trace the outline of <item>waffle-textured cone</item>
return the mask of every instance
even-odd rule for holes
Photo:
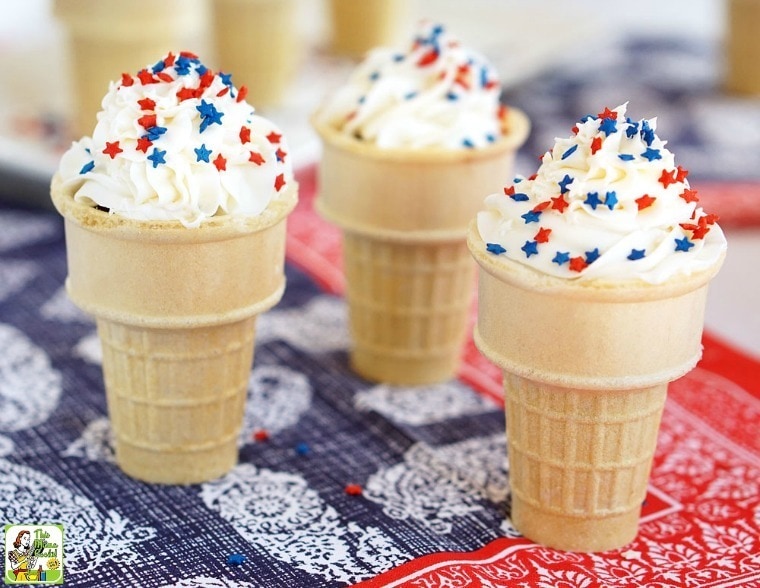
[[[196,0],[163,0],[159,2],[147,0],[54,0],[55,16],[65,25],[68,56],[70,62],[73,124],[72,135],[78,137],[91,134],[96,122],[96,115],[101,109],[102,98],[108,91],[110,82],[123,72],[134,73],[148,64],[154,63],[171,51],[177,51],[186,47],[200,30],[201,22],[200,6]]]
[[[68,267],[67,290],[73,302],[96,318],[103,349],[103,369],[110,417],[115,437],[117,463],[127,474],[148,482],[184,484],[207,481],[227,472],[237,461],[237,444],[253,355],[255,317],[279,301],[284,288],[284,258],[285,218],[296,203],[295,185],[256,218],[217,217],[192,230],[174,221],[136,221],[109,214],[75,202],[70,192],[63,190],[56,175],[52,185],[52,200],[65,219]]]
[[[621,547],[634,538],[656,444],[657,432],[668,383],[691,370],[701,355],[701,337],[708,282],[721,266],[722,258],[711,268],[687,277],[680,276],[662,284],[598,282],[572,282],[541,274],[516,262],[489,254],[474,221],[468,233],[468,246],[479,265],[478,318],[474,336],[480,351],[504,370],[513,524],[530,539],[557,548],[578,551],[601,551]]]
[[[360,142],[314,122],[325,144],[320,167],[320,192],[316,207],[323,216],[343,229],[343,250],[352,341],[351,361],[355,370],[368,379],[403,385],[416,385],[446,380],[455,374],[463,341],[474,284],[474,267],[465,242],[466,226],[488,193],[499,190],[511,175],[515,152],[527,136],[529,124],[522,112],[513,109],[507,120],[509,134],[491,147],[478,150],[426,150],[382,149]]]
[[[278,105],[283,98],[297,71],[302,49],[296,23],[297,0],[213,0],[211,5],[214,39],[219,65],[223,72],[234,72],[234,80],[238,87],[245,85],[248,90],[248,100],[258,108]]]
[[[393,46],[405,16],[407,0],[344,0],[329,0],[329,12],[331,23],[331,49],[335,54],[358,58],[374,47]]]
[[[730,0],[726,3],[727,13],[727,28],[725,41],[726,53],[726,78],[725,83],[728,91],[739,94],[753,96],[760,96],[760,38],[757,33],[760,28],[760,2],[756,0]]]

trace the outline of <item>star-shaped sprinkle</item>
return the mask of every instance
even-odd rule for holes
[[[154,169],[158,167],[159,164],[164,164],[166,163],[165,159],[166,151],[159,150],[159,149],[155,147],[151,155],[146,158],[151,161]]]
[[[161,136],[167,132],[167,127],[154,126],[146,129],[147,133],[146,137],[152,141],[158,140]]]
[[[653,130],[650,125],[648,120],[641,121],[641,126],[640,135],[645,143],[649,146],[653,143],[655,136],[654,130]]]
[[[566,159],[570,156],[577,150],[578,146],[577,143],[569,148],[562,154],[561,159],[561,160],[565,160]]]
[[[615,119],[611,118],[606,118],[602,120],[599,126],[599,131],[604,132],[606,136],[608,136],[613,133],[617,132],[617,123]]]
[[[137,101],[138,105],[140,106],[141,110],[145,110],[149,111],[154,110],[156,105],[155,101],[149,98],[144,98]]]
[[[280,148],[278,148],[275,153],[278,162],[283,163],[285,162],[285,159],[287,155],[287,153]]]
[[[534,237],[534,240],[538,243],[544,243],[548,242],[552,229],[546,228],[540,228]]]
[[[656,197],[649,196],[648,194],[645,194],[639,198],[635,200],[639,211],[646,209],[650,206],[656,201]]]
[[[555,256],[552,260],[552,262],[557,264],[561,266],[569,262],[570,259],[569,252],[563,252],[557,251]]]
[[[520,249],[525,253],[527,258],[538,253],[537,247],[538,243],[535,241],[526,241],[524,245]]]
[[[311,449],[308,443],[304,442],[299,442],[295,447],[296,454],[303,456],[309,455],[311,453]]]
[[[154,143],[146,136],[137,139],[136,149],[146,154],[148,150]]]
[[[282,139],[282,135],[273,131],[266,135],[267,140],[271,143],[275,143],[276,144],[280,143],[281,139]]]
[[[159,60],[151,69],[153,73],[157,73],[162,71],[164,70],[166,66],[163,60]]]
[[[165,67],[172,67],[174,64],[176,57],[172,52],[169,52],[165,58],[164,59],[164,63]]]
[[[565,199],[563,195],[559,195],[561,196],[551,198],[551,209],[557,210],[561,213],[563,213],[565,209],[569,206],[569,202]]]
[[[212,154],[212,150],[207,149],[204,142],[200,147],[194,149],[196,156],[196,162],[201,162],[210,163],[210,155]]]
[[[462,140],[462,146],[465,148],[471,149],[475,147],[475,145],[472,140],[466,138]]]
[[[257,152],[251,151],[249,157],[248,161],[254,163],[259,166],[265,163],[265,160],[261,154]]]
[[[284,174],[279,174],[275,179],[274,187],[278,193],[286,183],[284,176]]]
[[[175,80],[166,72],[160,72],[155,76],[160,80],[169,83],[173,82]]]
[[[214,166],[216,167],[218,171],[226,171],[226,166],[227,160],[223,157],[221,153],[219,153],[213,162]]]
[[[201,93],[200,89],[194,88],[181,88],[176,94],[177,98],[181,101],[200,97]]]
[[[498,255],[505,253],[506,249],[501,245],[497,243],[487,243],[486,248],[487,252]]]
[[[697,202],[699,201],[696,190],[689,189],[685,189],[679,196],[688,203]]]
[[[634,155],[630,154],[619,154],[618,156],[620,160],[625,161],[630,161],[634,160]]]
[[[418,60],[416,64],[419,67],[425,67],[433,63],[438,59],[439,53],[435,48],[433,48],[421,56]]]
[[[615,191],[611,191],[606,193],[604,205],[608,207],[609,210],[613,210],[618,202],[617,196]]]
[[[360,484],[348,484],[344,487],[344,491],[347,495],[354,496],[358,496],[362,495],[363,490]]]
[[[613,119],[613,120],[617,118],[617,114],[616,112],[611,110],[607,107],[605,107],[604,111],[598,114],[598,118],[601,119]]]
[[[645,257],[645,249],[632,249],[630,253],[627,257],[627,259],[633,261],[641,259]]]
[[[719,216],[718,215],[713,213],[709,213],[704,216],[705,222],[710,225],[714,224],[719,220]]]
[[[679,164],[676,169],[676,180],[679,182],[684,182],[684,181],[687,177],[689,173],[688,170],[684,169]]]
[[[661,153],[658,149],[654,149],[650,147],[646,147],[648,148],[640,156],[644,158],[651,162],[651,161],[658,160],[662,159]]]
[[[669,172],[665,169],[663,169],[658,181],[662,184],[665,189],[671,184],[676,183],[675,175],[677,171],[673,170]]]
[[[102,152],[107,155],[109,155],[111,159],[115,159],[116,155],[123,152],[119,145],[119,141],[118,140],[114,142],[110,142],[106,141],[106,146]]]
[[[137,123],[147,130],[157,125],[157,118],[156,114],[147,114],[138,118]]]
[[[134,84],[134,80],[131,75],[127,73],[123,73],[122,75],[121,84],[122,86],[127,87],[131,86]]]
[[[221,118],[225,115],[223,112],[218,111],[212,103],[208,103],[203,99],[201,105],[196,106],[196,109],[200,112],[202,120],[200,127],[200,132],[203,133],[211,124],[222,124]]]
[[[236,102],[240,102],[244,100],[247,96],[248,92],[248,90],[247,86],[241,86],[238,90],[238,94],[236,98]]]
[[[518,202],[528,201],[529,200],[529,196],[527,194],[523,193],[514,193],[510,195],[510,198]]]
[[[590,206],[594,210],[596,210],[597,206],[602,204],[602,203],[597,192],[588,193],[584,203]]]
[[[250,127],[242,126],[239,133],[239,137],[242,144],[244,144],[250,142],[250,137],[251,131]]]
[[[694,243],[690,241],[686,236],[681,239],[676,238],[674,240],[676,244],[675,251],[679,251],[688,252],[694,245]]]
[[[569,270],[576,272],[580,272],[584,270],[587,266],[585,258],[581,256],[570,258],[569,263]]]
[[[597,247],[594,250],[585,252],[586,257],[585,259],[586,263],[590,265],[592,263],[597,260],[600,256],[600,253]]]
[[[95,165],[94,161],[91,161],[87,163],[80,169],[79,174],[85,174],[93,170],[95,166]]]
[[[598,136],[591,141],[590,147],[591,153],[592,155],[596,153],[597,151],[601,149],[602,143],[602,138]]]
[[[698,222],[698,224],[684,223],[679,224],[684,230],[688,230],[692,232],[691,239],[694,240],[698,240],[703,239],[710,230],[710,226],[706,223],[705,217],[701,217]]]
[[[543,214],[539,211],[532,210],[520,216],[524,219],[526,225],[533,222],[539,222],[540,215]]]
[[[639,127],[638,123],[634,121],[627,117],[626,121],[628,126],[626,128],[626,136],[630,139],[634,138],[639,131]]]
[[[142,69],[137,75],[137,77],[140,81],[142,85],[147,85],[152,84],[160,82],[153,74],[146,69]]]
[[[217,97],[222,97],[229,93],[230,92],[230,88],[229,87],[225,87],[216,94]]]
[[[558,182],[561,194],[568,192],[568,186],[575,180],[567,173],[560,182]]]
[[[242,554],[230,554],[227,558],[227,564],[236,566],[241,565],[246,561],[246,556]]]

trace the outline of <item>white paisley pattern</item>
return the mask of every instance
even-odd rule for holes
[[[114,444],[114,438],[110,423],[107,417],[102,417],[94,420],[89,423],[80,437],[70,444],[62,454],[65,457],[74,457],[84,459],[90,461],[100,461],[110,463],[116,463]]]
[[[46,421],[57,408],[61,391],[61,377],[59,372],[52,367],[47,354],[23,333],[14,327],[0,323],[0,409],[0,431],[9,432],[24,430],[38,425]]]
[[[50,218],[46,218],[37,214],[4,210],[0,220],[0,251],[5,251],[22,248],[48,239],[56,234],[58,230],[58,223]]]
[[[93,319],[77,307],[70,299],[64,287],[60,287],[55,293],[47,302],[40,307],[40,315],[49,320],[54,320],[67,323],[74,322],[93,322]]]
[[[16,261],[4,261],[0,268],[0,302],[22,289],[29,282],[38,275],[39,271],[36,264],[30,262]]]
[[[316,297],[303,307],[281,310],[273,310],[263,314],[257,320],[257,342],[267,342],[273,340],[283,340],[298,349],[312,353],[325,353],[348,348],[350,342],[349,337],[345,301],[336,297],[324,295]]]
[[[114,511],[103,512],[90,500],[65,488],[48,476],[30,468],[0,458],[0,495],[4,501],[0,511],[0,519],[7,521],[38,521],[42,515],[46,520],[62,523],[65,527],[66,573],[76,574],[94,570],[108,560],[126,564],[136,562],[140,556],[136,546],[140,543],[151,539],[157,534],[153,528],[137,526]]]
[[[380,570],[386,570],[409,557],[393,540],[374,527],[362,527],[352,522],[344,524],[336,510],[322,499],[317,492],[309,488],[307,481],[299,475],[259,468],[251,464],[240,464],[222,479],[202,485],[200,496],[206,506],[231,524],[244,539],[275,558],[311,574],[347,583],[353,583],[373,576]]]
[[[453,380],[448,382],[429,386],[399,387],[383,384],[355,394],[354,403],[357,410],[377,412],[397,423],[412,425],[424,425],[438,422],[455,417],[480,414],[497,410],[497,405],[458,381]]]
[[[415,522],[438,534],[449,534],[453,527],[453,520],[483,509],[483,500],[498,502],[506,500],[508,493],[508,473],[506,461],[506,441],[504,433],[488,437],[471,439],[435,449],[423,443],[414,444],[405,454],[403,462],[380,470],[369,478],[364,490],[365,498],[382,505],[384,513],[393,518]]]
[[[197,577],[188,578],[177,581],[176,583],[163,585],[159,588],[257,588],[257,585],[247,582],[236,581],[220,578],[216,578],[205,576],[195,576]]]

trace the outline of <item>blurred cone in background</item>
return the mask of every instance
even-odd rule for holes
[[[727,0],[727,33],[725,41],[725,46],[727,63],[725,88],[730,92],[740,94],[760,96],[760,0]]]
[[[203,5],[200,0],[162,0],[158,2],[150,0],[54,0],[54,14],[65,27],[72,96],[72,135],[76,137],[90,134],[96,123],[96,115],[101,109],[101,102],[112,80],[117,80],[122,72],[134,73],[172,51],[193,50],[202,33]]]
[[[234,74],[233,80],[237,87],[245,85],[248,89],[248,101],[256,108],[276,106],[282,100],[289,85],[295,76],[301,56],[301,44],[297,29],[297,0],[213,0],[212,7],[213,32],[218,66],[222,72]]]
[[[371,48],[393,45],[399,34],[407,13],[407,0],[329,0],[329,16],[332,29],[331,51],[336,54],[357,58],[362,56]]]

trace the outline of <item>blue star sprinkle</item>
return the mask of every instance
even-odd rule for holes
[[[638,122],[634,121],[628,117],[626,121],[628,125],[626,129],[626,135],[629,139],[635,137],[639,130]]]
[[[458,98],[457,94],[456,94],[453,92],[448,92],[446,95],[446,99],[450,101],[456,101]]]
[[[184,56],[180,56],[175,59],[174,67],[177,74],[183,76],[189,74],[190,71],[191,61],[188,57]]]
[[[662,159],[662,157],[659,150],[649,147],[640,155],[650,161]]]
[[[638,249],[632,249],[630,254],[627,257],[627,259],[633,261],[641,259],[645,257],[645,249],[636,250]]]
[[[405,58],[404,54],[394,54],[392,58],[393,61],[398,63],[399,62],[403,61]]]
[[[511,195],[510,194],[510,198],[518,202],[528,201],[529,200],[529,196],[527,194],[523,193],[515,193]]]
[[[689,252],[690,248],[694,246],[693,242],[689,241],[687,237],[683,237],[682,239],[675,239],[676,246],[674,251],[678,251]]]
[[[502,245],[495,243],[486,243],[486,250],[490,253],[497,255],[501,254],[506,252],[506,249]]]
[[[582,123],[586,123],[587,121],[596,119],[597,118],[590,114],[587,114],[581,118],[579,122],[582,124]]]
[[[201,64],[199,64],[196,68],[196,70],[199,76],[203,76],[208,69],[207,67]]]
[[[557,264],[561,266],[562,265],[569,262],[570,257],[569,252],[563,252],[557,251],[555,256],[552,260],[552,262]]]
[[[242,565],[246,560],[246,556],[242,554],[230,554],[227,558],[227,564],[235,566]]]
[[[95,165],[94,161],[91,161],[87,163],[80,169],[80,174],[85,174],[93,170],[95,166]]]
[[[488,134],[486,134],[485,138],[488,143],[494,143],[496,140],[496,136],[490,133]]]
[[[232,79],[232,74],[220,73],[218,75],[225,86],[230,87],[234,86],[231,77]]]
[[[201,113],[202,119],[199,132],[202,133],[212,124],[222,124],[221,118],[225,114],[215,109],[215,105],[203,102],[205,105],[203,112],[200,105],[196,107]]]
[[[481,87],[485,87],[488,83],[488,71],[487,67],[483,66],[480,71],[480,83]]]
[[[631,161],[634,159],[634,155],[630,154],[619,154],[618,156],[620,160],[625,161]]]
[[[613,210],[615,206],[618,202],[615,191],[611,191],[606,193],[605,202],[604,204],[610,209],[608,210]]]
[[[558,184],[560,188],[561,194],[565,194],[568,190],[567,186],[573,182],[575,178],[573,178],[567,174],[564,177]]]
[[[462,142],[462,146],[469,149],[470,148],[474,148],[475,146],[473,142],[469,139],[464,139]]]
[[[212,153],[212,151],[206,148],[205,143],[198,148],[194,149],[197,158],[196,161],[199,162],[203,162],[210,163],[209,157]]]
[[[650,126],[648,120],[643,120],[641,123],[641,129],[640,134],[644,142],[649,146],[653,143],[655,136],[654,130]]]
[[[305,442],[301,442],[297,444],[295,448],[295,452],[299,455],[303,456],[308,455],[311,451],[310,446]]]
[[[538,253],[537,249],[537,245],[538,245],[537,241],[526,241],[524,245],[521,248],[522,251],[525,252],[527,258]]]
[[[524,219],[526,225],[532,222],[539,222],[540,214],[541,216],[541,211],[530,211],[520,216]]]
[[[158,140],[161,136],[167,132],[167,128],[159,126],[153,126],[146,130],[146,134],[142,137],[148,139],[152,142]]]
[[[152,68],[152,73],[158,73],[164,70],[165,68],[165,64],[163,60],[159,60]]]
[[[590,264],[597,260],[600,256],[600,253],[597,247],[594,250],[585,252],[586,258],[586,264]]]
[[[416,91],[412,91],[405,95],[404,97],[406,100],[410,100],[416,97],[417,96],[417,92]],[[361,100],[360,103],[362,102]]]
[[[213,104],[202,100],[200,105],[197,105],[196,108],[202,117],[212,116],[216,110]]]
[[[165,164],[166,162],[164,158],[166,152],[164,149],[163,151],[156,148],[155,147],[151,155],[146,158],[152,162],[154,168],[158,167],[159,164]]]
[[[587,194],[586,201],[585,199],[584,203],[589,205],[592,209],[596,210],[597,206],[602,204],[602,203],[597,192],[591,192]]]
[[[561,159],[562,160],[564,160],[574,153],[577,149],[578,147],[577,143],[569,148],[562,154]]]
[[[379,79],[380,75],[380,73],[379,71],[375,71],[370,74],[369,78],[371,81],[375,81]]]
[[[599,130],[607,136],[617,131],[617,120],[610,118],[606,118],[602,120],[599,126]]]

